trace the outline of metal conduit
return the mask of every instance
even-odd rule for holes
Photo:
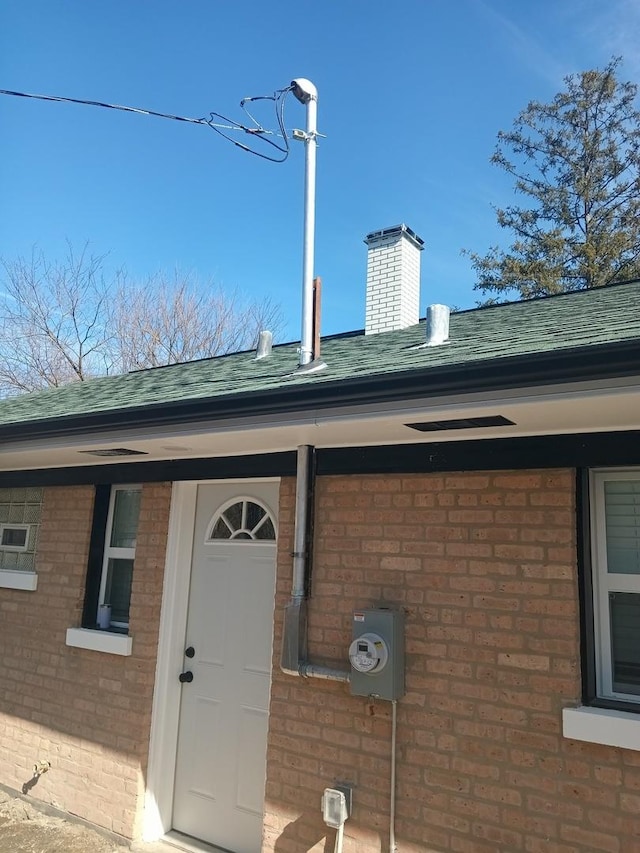
[[[309,590],[312,542],[311,538],[315,473],[314,458],[314,448],[308,445],[302,445],[297,448],[297,460],[295,516],[291,598],[285,608],[281,657],[281,669],[286,674],[299,677],[312,678],[344,682],[350,682],[350,671],[315,664],[307,660],[307,601]]]

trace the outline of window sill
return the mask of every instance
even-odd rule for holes
[[[132,653],[132,637],[107,631],[82,628],[68,628],[66,635],[66,645],[73,647],[129,657]]]
[[[588,707],[563,708],[563,737],[632,750],[640,751],[640,715],[622,711]]]
[[[37,573],[29,571],[0,570],[0,587],[5,588],[29,591],[35,591],[37,587]]]

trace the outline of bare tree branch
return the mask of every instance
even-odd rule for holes
[[[259,302],[243,300],[237,291],[225,291],[211,282],[203,286],[192,276],[175,271],[170,279],[166,274],[158,274],[141,286],[122,280],[117,290],[115,328],[119,349],[118,360],[126,371],[181,362],[223,354],[253,347],[261,330],[267,328],[276,333],[282,328],[283,320],[281,310],[268,299]]]
[[[77,254],[69,243],[63,261],[49,261],[42,252],[34,250],[29,259],[1,260],[0,303],[0,395],[22,393],[84,380],[99,375],[142,369],[197,359],[253,347],[260,330],[267,328],[277,334],[283,327],[282,310],[269,299],[254,301],[210,283],[203,286],[191,275],[157,273],[143,283],[129,281],[121,271],[106,279],[104,271],[104,256],[91,255],[86,245]]]

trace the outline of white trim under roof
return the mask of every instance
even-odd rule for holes
[[[3,443],[0,449],[0,470],[22,470],[55,467],[86,467],[88,457],[78,452],[90,447],[125,446],[143,451],[148,455],[129,458],[146,462],[222,456],[272,453],[291,449],[305,443],[321,448],[388,445],[416,443],[417,434],[405,424],[422,420],[502,415],[515,423],[501,427],[458,429],[421,434],[421,443],[432,441],[459,441],[493,438],[515,438],[541,435],[572,434],[640,429],[640,410],[637,404],[640,388],[638,376],[603,387],[601,383],[574,383],[570,385],[508,391],[504,394],[476,395],[408,401],[404,403],[326,409],[291,414],[267,416],[263,419],[238,419],[115,432],[107,436],[103,433],[20,442]],[[93,458],[92,465],[118,464],[118,458]]]

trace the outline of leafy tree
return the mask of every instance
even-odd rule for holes
[[[106,374],[118,373],[217,355],[254,347],[260,330],[268,328],[276,334],[283,325],[281,310],[269,300],[251,301],[209,283],[202,287],[193,276],[156,274],[144,283],[130,281],[120,272],[106,279],[103,256],[90,255],[86,247],[77,254],[69,244],[65,259],[51,262],[40,252],[33,252],[31,257],[0,261],[5,276],[0,276],[0,396],[33,391]]]
[[[492,161],[515,178],[515,192],[526,197],[526,205],[496,209],[498,225],[513,232],[516,237],[507,252],[494,245],[485,256],[467,251],[478,278],[475,289],[502,297],[516,291],[521,299],[595,287],[640,276],[640,114],[635,106],[637,86],[617,79],[618,59],[614,59],[602,70],[590,70],[565,78],[566,88],[546,104],[532,102],[517,117],[511,131],[500,131]]]

